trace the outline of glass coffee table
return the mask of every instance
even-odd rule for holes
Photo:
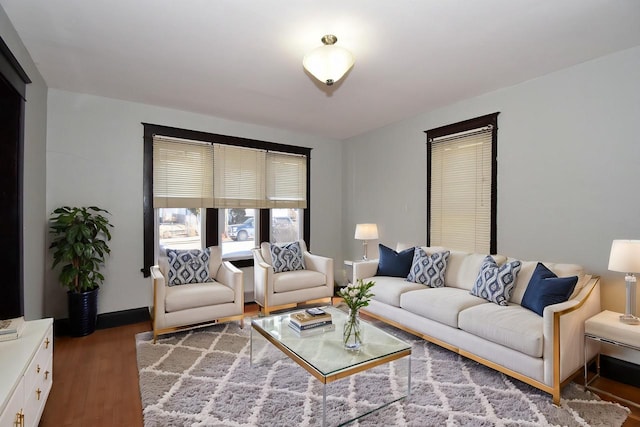
[[[327,384],[392,361],[404,358],[407,360],[407,390],[405,395],[382,404],[376,410],[410,395],[411,387],[411,345],[399,339],[366,321],[361,320],[364,344],[358,352],[352,352],[344,349],[342,338],[343,326],[347,318],[346,313],[334,307],[322,307],[331,314],[335,330],[314,335],[301,337],[288,325],[290,312],[279,315],[252,319],[250,361],[254,364],[254,340],[263,337],[303,368],[323,384],[322,406],[323,410],[322,426],[326,426],[327,398]],[[357,419],[374,411],[369,411],[352,419]]]

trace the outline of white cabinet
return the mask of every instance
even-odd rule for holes
[[[52,319],[28,321],[21,337],[15,340],[0,342],[0,427],[37,427],[48,396],[52,386],[53,351],[53,324]]]

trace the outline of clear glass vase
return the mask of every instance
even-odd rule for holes
[[[345,322],[343,332],[343,340],[345,350],[356,352],[360,350],[363,344],[362,337],[362,333],[359,316],[359,310],[349,310],[348,316]]]

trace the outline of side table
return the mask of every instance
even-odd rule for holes
[[[640,326],[626,324],[619,321],[620,313],[605,310],[585,321],[584,346],[584,377],[585,389],[587,389],[611,396],[628,404],[640,407],[638,403],[630,401],[612,393],[601,390],[590,385],[600,376],[600,351],[598,351],[596,358],[596,373],[589,381],[587,367],[588,363],[587,348],[587,344],[589,340],[633,350],[640,351]]]
[[[353,283],[353,265],[356,263],[361,262],[364,260],[361,259],[357,260],[345,260],[344,262],[346,274],[347,283],[344,285],[348,284]]]
[[[353,277],[353,265],[354,261],[350,260],[344,260],[345,269],[346,273],[346,284],[352,283]]]

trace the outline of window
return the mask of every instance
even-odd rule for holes
[[[156,262],[158,245],[185,248],[222,245],[224,256],[238,266],[252,265],[250,250],[262,241],[283,241],[284,236],[302,238],[309,244],[309,171],[311,149],[307,148],[174,128],[144,123],[144,179],[143,183],[144,227],[144,264],[142,271],[146,278],[149,274],[149,268]],[[290,221],[288,228],[283,225],[284,217]]]
[[[427,135],[427,221],[428,227],[427,244],[481,253],[496,253],[496,185],[497,167],[496,156],[497,134],[497,113],[426,131]]]
[[[273,209],[270,211],[271,215],[271,229],[270,242],[275,243],[282,243],[289,242],[301,239],[302,233],[302,219],[303,217],[301,209]]]
[[[242,259],[251,256],[251,250],[259,245],[259,233],[255,233],[259,228],[259,209],[232,208],[234,209],[220,209],[221,233],[221,242],[223,258],[230,259]]]
[[[157,227],[157,234],[160,246],[177,249],[201,249],[204,245],[202,241],[202,209],[196,208],[158,208]]]

